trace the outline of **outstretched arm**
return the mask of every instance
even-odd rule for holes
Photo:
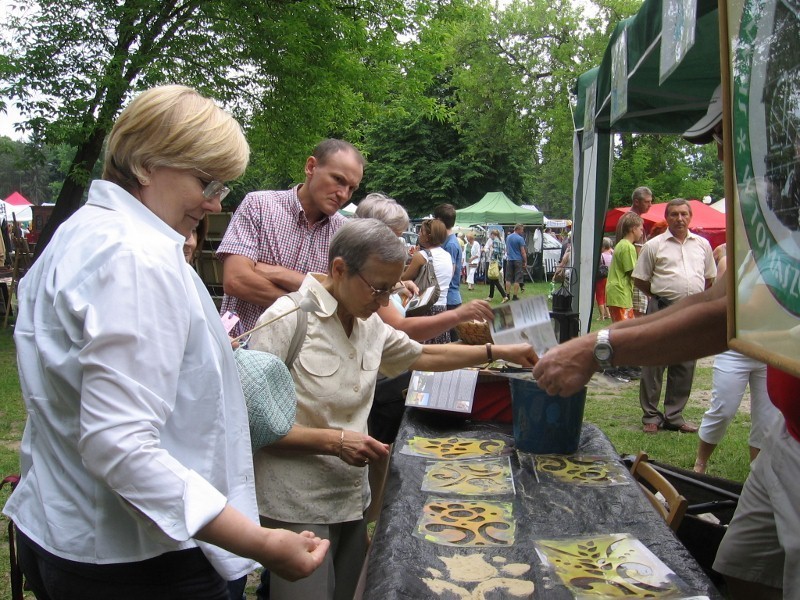
[[[645,317],[619,322],[611,326],[610,340],[614,350],[613,365],[656,365],[677,363],[718,353],[727,349],[727,300],[723,277],[711,289],[684,299],[663,310]],[[549,394],[567,396],[574,394],[587,383],[598,367],[593,355],[596,334],[592,333],[574,339],[551,349],[540,359],[533,372],[538,384]]]
[[[435,344],[423,346],[421,356],[411,365],[410,369],[429,371],[448,371],[482,364],[489,361],[487,350],[485,346],[466,345],[465,344]],[[513,344],[511,345],[491,345],[492,358],[506,360],[525,367],[533,366],[537,358],[532,346],[525,344]]]
[[[406,333],[410,338],[420,342],[433,338],[461,323],[471,320],[486,321],[494,317],[488,302],[481,300],[473,300],[453,310],[445,311],[434,315],[413,317],[404,317],[391,303],[378,309],[378,314],[385,323],[398,330]]]

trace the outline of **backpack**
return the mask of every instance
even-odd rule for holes
[[[422,250],[427,258],[426,262],[422,265],[414,281],[419,289],[419,297],[427,296],[425,303],[417,303],[411,308],[406,308],[406,316],[422,316],[428,314],[430,309],[438,300],[440,296],[440,289],[436,276],[432,259],[432,254],[428,249]],[[433,288],[429,295],[424,293],[430,288]],[[410,302],[409,307],[412,306]]]

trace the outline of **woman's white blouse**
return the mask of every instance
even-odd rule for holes
[[[74,561],[103,564],[144,560],[166,552],[200,546],[223,578],[234,579],[251,571],[255,563],[191,538],[229,503],[257,522],[247,414],[230,345],[215,307],[202,282],[182,258],[183,239],[130,194],[108,181],[93,182],[87,204],[60,227],[42,256],[20,282],[20,307],[15,331],[20,379],[28,416],[21,447],[22,480],[3,510],[30,539],[55,555]]]

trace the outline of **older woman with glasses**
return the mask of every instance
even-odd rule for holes
[[[362,516],[369,502],[366,466],[388,453],[388,446],[367,435],[367,420],[379,371],[390,377],[406,370],[445,371],[480,364],[497,357],[530,367],[535,359],[533,348],[526,344],[502,346],[422,345],[381,321],[376,311],[386,305],[402,274],[406,253],[404,245],[390,228],[373,218],[351,220],[336,232],[329,248],[329,274],[308,274],[299,291],[314,297],[320,309],[308,314],[307,335],[290,370],[297,389],[297,414],[295,424],[287,436],[255,454],[257,496],[262,521],[266,526],[309,531],[331,540],[331,550],[322,565],[310,578],[294,583],[273,575],[270,582],[270,600],[352,598],[366,551],[366,527]],[[249,346],[285,358],[297,324],[296,312],[254,333]],[[287,311],[294,305],[290,298],[281,298],[260,317],[262,322]]]
[[[22,480],[4,508],[19,530],[19,561],[37,599],[87,598],[228,600],[227,581],[241,579],[260,562],[289,580],[309,574],[321,561],[329,545],[312,534],[264,529],[259,526],[246,409],[230,344],[213,303],[201,280],[185,262],[182,250],[185,240],[208,212],[217,212],[229,188],[222,182],[242,175],[250,152],[238,123],[209,100],[183,86],[165,86],[142,93],[123,111],[108,137],[103,179],[92,184],[87,203],[63,224],[20,285],[20,307],[15,332],[21,383],[29,417],[21,446]]]

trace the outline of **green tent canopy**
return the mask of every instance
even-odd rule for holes
[[[523,208],[515,204],[502,192],[489,192],[478,202],[468,207],[457,210],[456,226],[467,227],[477,224],[487,224],[512,225],[519,223],[524,225],[537,226],[543,225],[543,214],[538,211]]]
[[[577,103],[575,112],[573,234],[574,299],[572,309],[579,313],[587,333],[591,324],[594,290],[594,282],[609,194],[613,159],[613,133],[620,132],[671,135],[679,135],[706,114],[710,99],[720,82],[719,13],[717,0],[695,0],[694,24],[680,23],[681,27],[694,27],[695,43],[661,82],[660,75],[662,44],[669,49],[678,29],[670,32],[663,22],[664,12],[676,16],[682,13],[680,0],[645,0],[638,13],[616,25],[600,65],[579,75],[577,81]],[[622,100],[619,113],[612,118],[611,110],[614,100]]]

